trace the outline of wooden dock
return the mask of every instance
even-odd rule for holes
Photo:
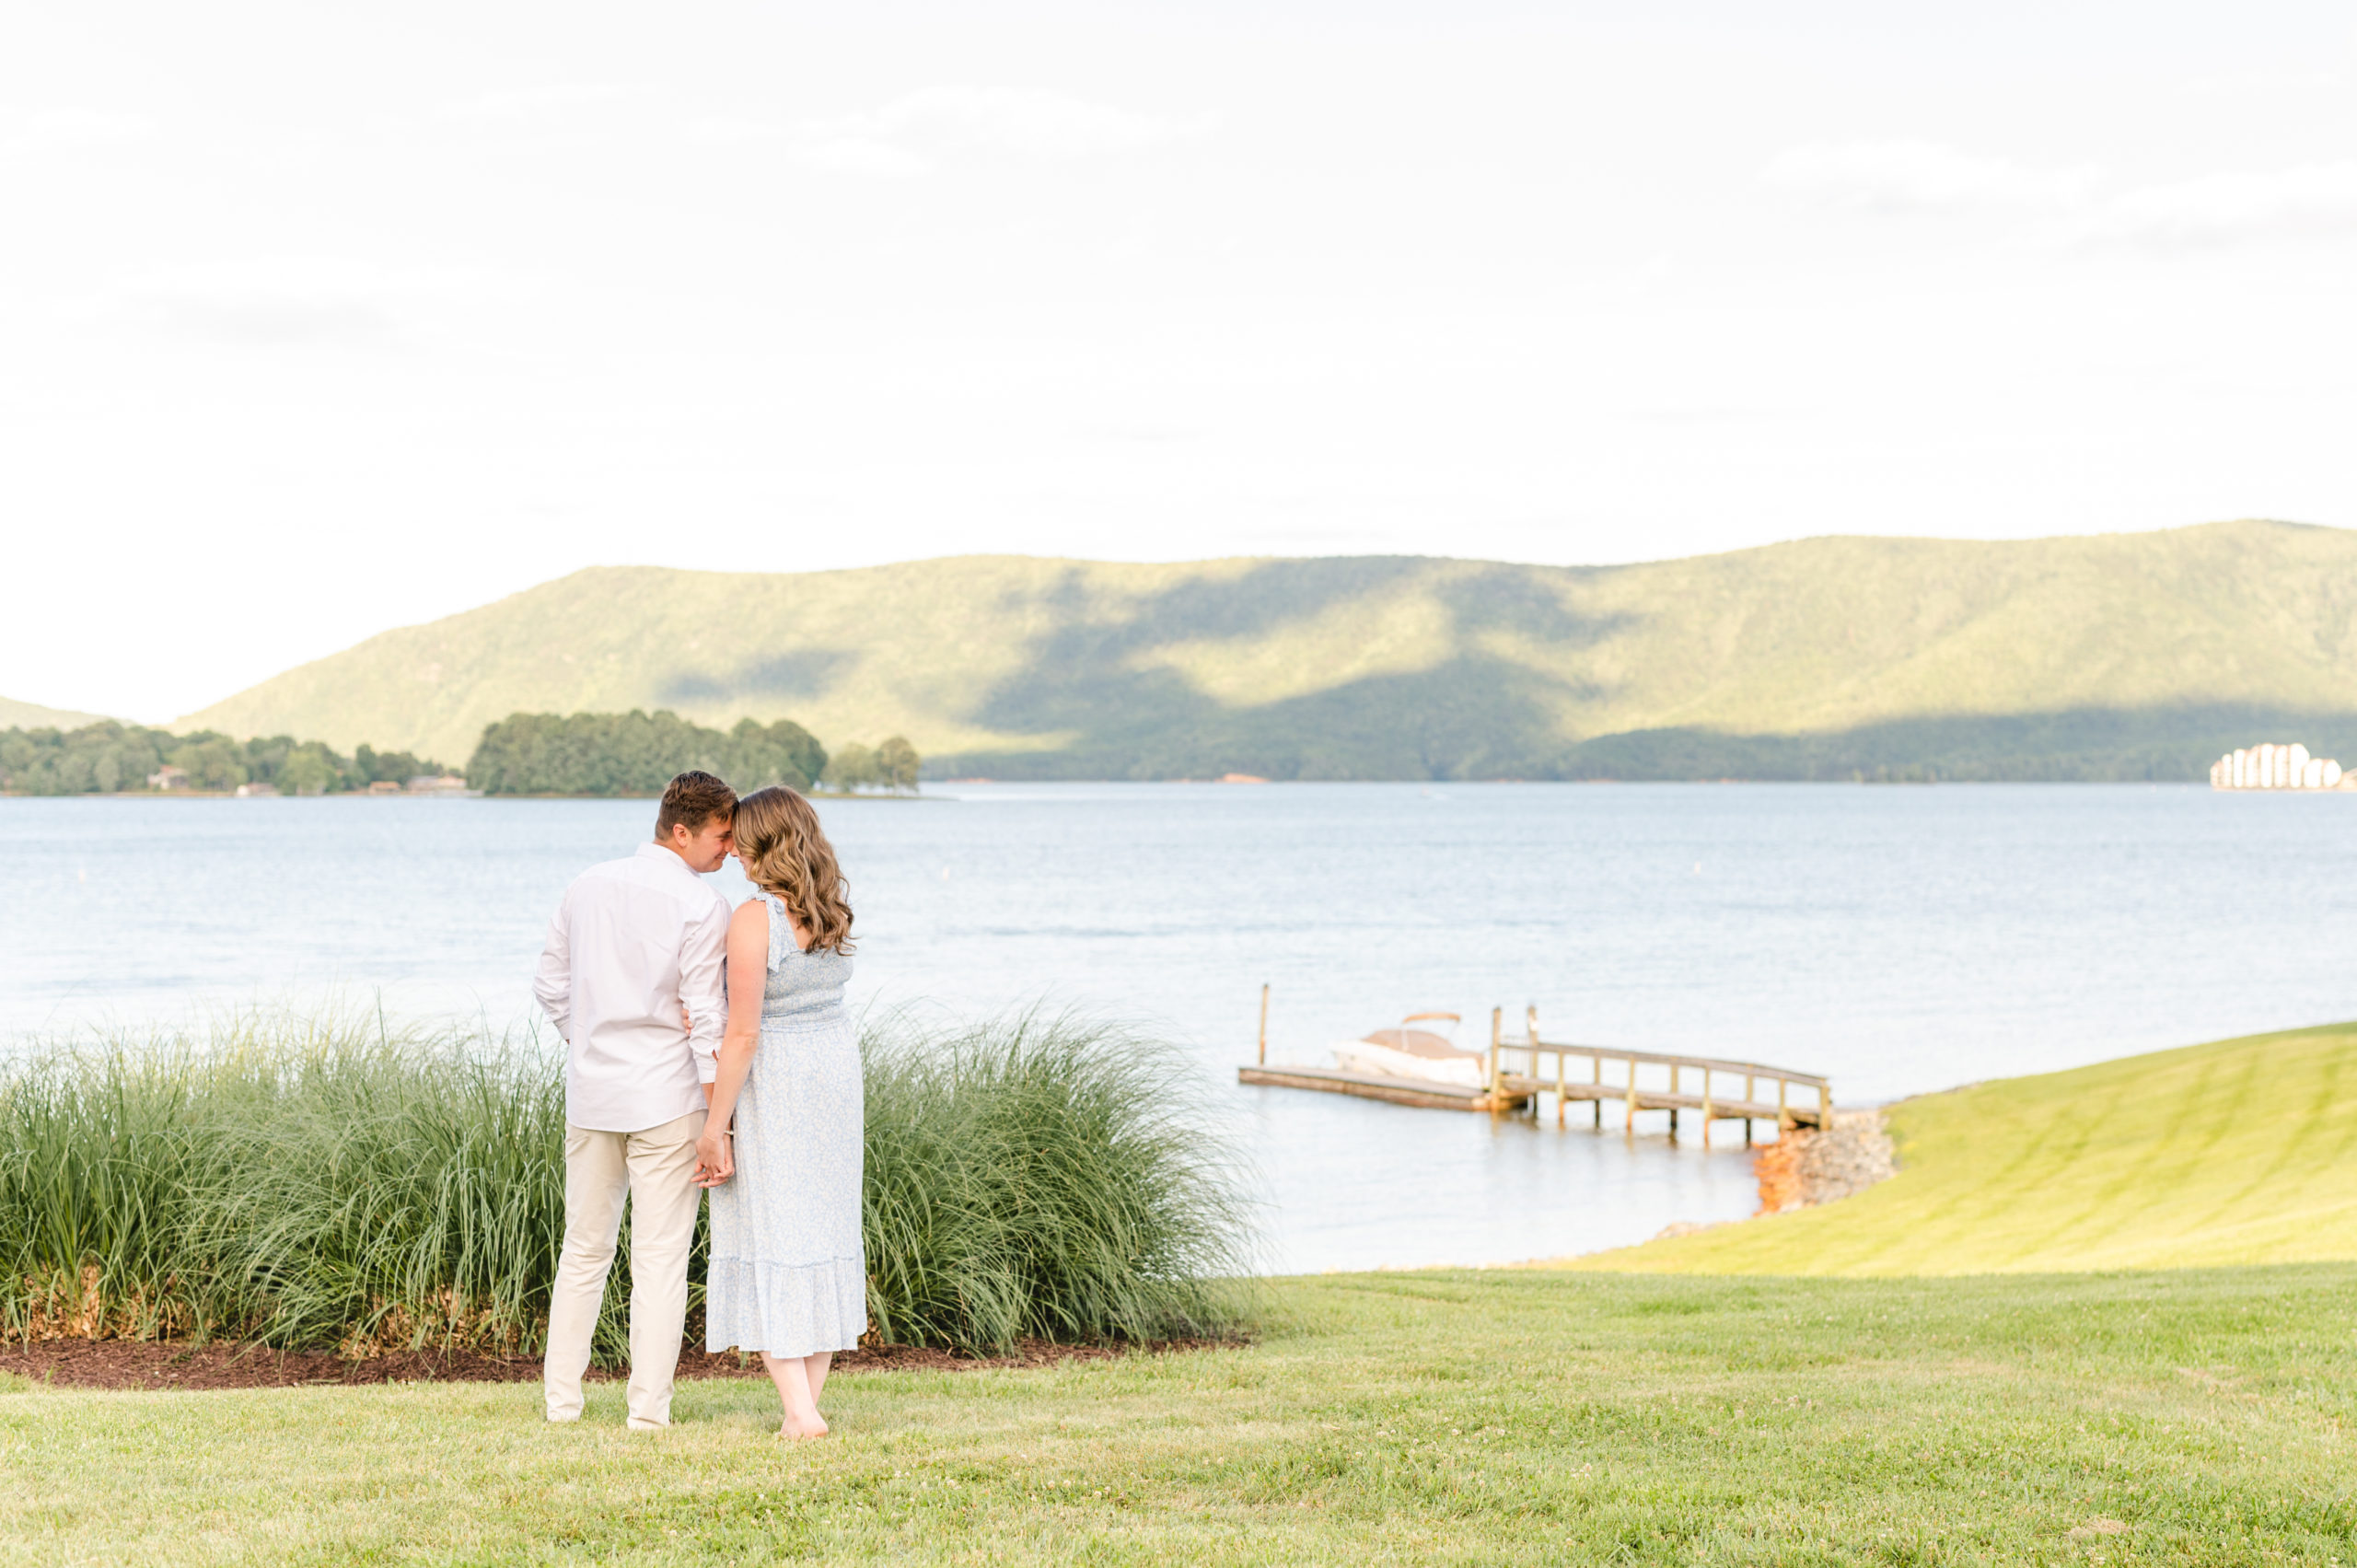
[[[1318,1090],[1420,1108],[1504,1113],[1522,1109],[1532,1097],[1528,1091],[1469,1087],[1308,1066],[1246,1066],[1238,1068],[1238,1081],[1243,1084]]]
[[[1338,1093],[1408,1106],[1510,1114],[1538,1111],[1542,1097],[1553,1097],[1558,1128],[1566,1126],[1571,1105],[1588,1103],[1594,1127],[1602,1130],[1606,1105],[1620,1107],[1621,1129],[1633,1135],[1640,1112],[1666,1111],[1668,1133],[1675,1139],[1681,1112],[1700,1117],[1706,1150],[1715,1121],[1741,1121],[1747,1147],[1758,1121],[1773,1122],[1779,1130],[1829,1127],[1834,1112],[1829,1080],[1821,1075],[1746,1061],[1547,1040],[1539,1035],[1535,1007],[1527,1011],[1525,1034],[1511,1038],[1503,1032],[1503,1009],[1494,1009],[1484,1086],[1475,1088],[1316,1067],[1266,1064],[1267,987],[1263,989],[1260,1063],[1238,1068],[1239,1083]]]

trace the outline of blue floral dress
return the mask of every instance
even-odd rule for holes
[[[785,1358],[853,1349],[868,1324],[863,1237],[863,1079],[857,1043],[842,1001],[853,961],[830,950],[797,951],[783,900],[763,893],[770,913],[770,949],[758,1047],[735,1111],[734,1175],[710,1191],[710,1255],[706,1315],[708,1350],[761,1351]]]

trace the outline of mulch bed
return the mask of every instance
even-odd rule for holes
[[[227,1389],[328,1385],[377,1385],[413,1381],[536,1382],[542,1376],[540,1358],[439,1351],[389,1352],[358,1361],[326,1353],[281,1351],[249,1345],[112,1340],[62,1340],[0,1345],[0,1369],[57,1387],[122,1389]],[[946,1351],[905,1346],[865,1347],[836,1356],[832,1369],[839,1373],[897,1370],[974,1370],[1046,1366],[1067,1361],[1103,1361],[1132,1353],[1207,1349],[1225,1342],[1178,1341],[1128,1347],[1067,1345],[1031,1340],[1019,1342],[1013,1354],[986,1358],[960,1357]],[[758,1357],[688,1350],[681,1355],[677,1375],[681,1378],[764,1377]],[[590,1368],[592,1381],[620,1380],[626,1373]]]

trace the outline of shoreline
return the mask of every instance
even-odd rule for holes
[[[1685,779],[1277,779],[1258,781],[1252,785],[1203,778],[1028,778],[931,780],[931,789],[909,793],[806,791],[806,797],[816,800],[936,800],[951,798],[932,791],[963,788],[1117,787],[1260,788],[1414,787],[1424,790],[1516,788],[1695,788],[1714,787],[1867,789],[2126,789],[2197,791],[2205,795],[2299,797],[2357,796],[2357,790],[2219,789],[2199,780],[1843,780],[1713,777]],[[387,799],[456,798],[495,800],[656,800],[660,795],[493,794],[473,791],[376,795],[362,790],[236,797],[233,791],[176,790],[79,791],[61,794],[0,789],[0,799],[271,799],[367,797]]]
[[[54,794],[0,790],[0,799],[119,800],[241,800],[245,801],[366,799],[382,801],[457,800],[506,801],[660,801],[660,795],[629,796],[513,794],[493,795],[479,791],[451,791],[382,793],[356,790],[300,794],[276,793],[239,796],[233,791],[181,789],[166,792],[148,790]],[[947,797],[920,794],[818,792],[802,792],[807,799],[843,801],[941,801]]]

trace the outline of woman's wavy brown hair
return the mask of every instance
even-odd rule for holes
[[[809,950],[824,948],[847,956],[853,950],[850,934],[853,915],[847,900],[847,882],[813,807],[804,796],[789,787],[779,785],[760,789],[737,802],[734,819],[734,849],[748,877],[761,889],[780,898],[809,937]]]

